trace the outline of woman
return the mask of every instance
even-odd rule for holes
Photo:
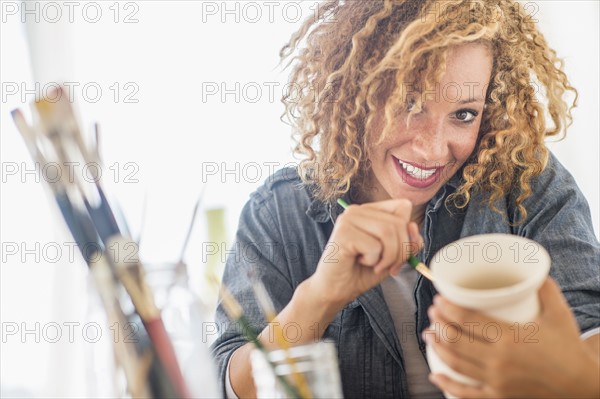
[[[462,397],[535,396],[598,396],[600,300],[599,270],[600,246],[594,235],[588,205],[569,173],[545,148],[544,138],[563,133],[570,122],[577,91],[570,85],[555,54],[521,6],[510,0],[478,1],[329,1],[320,6],[319,21],[307,21],[281,52],[285,58],[303,40],[306,47],[298,53],[290,80],[305,96],[285,97],[286,113],[299,137],[296,151],[306,157],[298,169],[281,169],[253,194],[242,212],[234,253],[228,259],[223,280],[243,306],[247,316],[261,329],[267,328],[247,277],[250,270],[263,281],[278,310],[277,322],[301,332],[292,344],[300,344],[323,338],[335,340],[345,397],[440,397],[440,389]],[[541,288],[538,344],[504,339],[492,344],[479,335],[453,343],[425,330],[431,322],[456,323],[491,321],[480,314],[459,307],[437,296],[432,285],[404,263],[412,251],[426,263],[443,246],[462,237],[493,232],[526,236],[541,243],[552,256],[551,278]],[[223,328],[213,348],[226,396],[255,396],[249,361],[251,346],[219,306],[216,319]],[[429,340],[442,359],[458,371],[482,381],[482,386],[467,387],[439,375],[430,376],[424,357],[425,339]],[[341,197],[353,204],[345,212],[335,201]],[[570,107],[564,99],[569,91],[576,95]],[[266,346],[276,346],[264,338]]]

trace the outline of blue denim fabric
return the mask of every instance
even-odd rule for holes
[[[466,210],[447,209],[443,201],[460,183],[458,173],[428,203],[422,232],[426,246],[418,255],[426,264],[440,248],[462,237],[487,233],[506,233],[527,237],[541,243],[552,257],[551,276],[557,281],[572,309],[582,332],[600,326],[600,246],[594,234],[588,204],[570,174],[552,155],[545,171],[532,182],[533,195],[525,201],[529,216],[523,224],[511,227],[511,221],[517,221],[515,198],[511,195],[496,205],[502,210],[503,216],[483,205],[483,195],[474,195]],[[286,168],[275,173],[252,195],[242,212],[233,250],[227,261],[223,281],[242,305],[248,317],[259,331],[267,325],[255,300],[248,275],[250,270],[263,281],[277,309],[285,308],[298,284],[313,274],[330,235],[336,218],[343,211],[338,204],[326,204],[312,199],[309,191],[301,182],[294,168]],[[400,343],[379,285],[350,303],[340,312],[326,330],[323,338],[336,341],[344,396],[348,398],[357,397],[387,398],[408,396]],[[211,349],[217,363],[223,393],[226,367],[231,354],[246,342],[238,325],[230,321],[220,304],[215,315],[220,330],[218,338]],[[429,324],[427,312],[436,291],[431,283],[420,276],[414,294],[417,307],[415,318],[418,341],[423,354],[425,347],[420,334]],[[287,329],[289,340],[295,336],[295,328]],[[300,334],[315,334],[311,329]]]

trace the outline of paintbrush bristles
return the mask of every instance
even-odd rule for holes
[[[28,149],[34,160],[40,163],[40,167],[46,164],[46,160],[43,155],[39,150],[37,145],[37,141],[35,132],[32,127],[27,123],[23,114],[19,109],[14,109],[11,113],[15,125],[22,136]]]
[[[90,154],[90,152],[84,142],[81,134],[79,130],[79,124],[73,108],[73,101],[69,97],[69,93],[61,87],[58,87],[49,94],[48,98],[42,98],[34,103],[42,125],[47,133],[57,133],[64,138],[68,138],[75,143],[84,159],[85,163],[92,163],[95,159]]]

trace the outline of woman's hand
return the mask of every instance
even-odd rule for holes
[[[416,253],[423,244],[416,223],[410,223],[412,204],[407,200],[390,200],[362,205],[351,205],[338,217],[330,238],[314,274],[298,286],[291,300],[272,322],[283,327],[292,322],[300,333],[290,345],[297,345],[319,341],[335,316],[344,306],[391,274],[399,272],[401,265],[405,263],[410,253]],[[253,345],[248,342],[233,353],[229,369],[233,390],[241,397],[257,397],[250,365],[250,355]],[[263,344],[269,349],[277,347],[276,343],[266,337],[272,337],[271,327],[267,326],[261,334]]]
[[[428,310],[432,327],[424,333],[426,339],[443,361],[454,370],[482,382],[481,386],[473,387],[456,382],[441,374],[432,374],[430,380],[441,389],[462,398],[519,397],[600,397],[599,377],[600,373],[600,360],[580,338],[578,326],[559,288],[553,280],[548,278],[539,291],[541,313],[533,323],[506,323],[457,306],[438,296],[434,299],[434,305]]]
[[[398,273],[402,264],[406,262],[410,254],[418,252],[423,244],[417,224],[410,221],[412,206],[409,200],[389,200],[361,205],[351,205],[338,217],[328,243],[320,260],[315,274],[309,279],[312,293],[320,297],[325,304],[339,310],[360,295],[378,284],[386,277]]]

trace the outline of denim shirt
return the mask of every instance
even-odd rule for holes
[[[425,243],[424,248],[417,256],[427,264],[440,248],[460,238],[484,233],[506,233],[526,237],[541,243],[553,259],[550,274],[556,280],[573,311],[582,333],[600,325],[600,246],[593,230],[588,204],[569,172],[552,155],[543,173],[531,181],[533,193],[524,203],[529,215],[523,223],[515,226],[510,222],[518,220],[514,196],[509,194],[498,206],[502,214],[493,211],[483,203],[483,194],[473,196],[466,209],[446,209],[444,199],[455,190],[460,182],[459,173],[449,180],[428,203],[422,233]],[[235,241],[226,263],[223,281],[242,306],[247,317],[259,331],[267,326],[252,290],[250,274],[262,280],[277,309],[281,310],[287,305],[298,285],[314,273],[332,231],[335,220],[343,210],[336,203],[326,203],[313,199],[308,188],[302,184],[295,168],[285,168],[276,172],[253,194],[243,209]],[[344,397],[371,397],[375,398],[408,397],[407,383],[399,340],[380,286],[376,286],[358,297],[339,312],[325,331],[323,339],[334,340],[337,350]],[[221,387],[224,396],[226,368],[231,354],[246,341],[238,324],[231,322],[220,303],[215,314],[220,334],[211,349],[217,364]],[[418,344],[424,356],[425,346],[420,334],[429,324],[427,311],[436,292],[432,284],[420,275],[414,293],[416,308],[415,319]],[[291,328],[287,339],[293,339],[297,332]],[[298,332],[313,335],[316,330]]]

